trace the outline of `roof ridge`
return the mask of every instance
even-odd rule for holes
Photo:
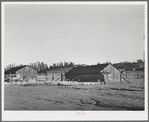
[[[102,70],[107,66],[110,64],[98,64],[100,65],[95,65],[80,67],[75,67],[68,72],[67,74],[96,74],[100,72]]]
[[[14,67],[4,72],[7,74],[10,73],[13,73],[21,69],[22,68],[27,66],[28,65],[24,65],[22,66]]]

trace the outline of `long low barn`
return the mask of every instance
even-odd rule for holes
[[[65,74],[66,79],[73,80],[79,79],[79,81],[84,82],[97,82],[100,77],[100,73],[103,72],[106,80],[109,81],[120,81],[120,74],[119,70],[115,68],[115,67],[110,64],[98,64],[100,65],[96,65],[81,67],[75,67],[69,71]]]

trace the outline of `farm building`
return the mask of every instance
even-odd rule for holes
[[[144,70],[144,68],[133,68],[133,70],[124,70],[126,71],[122,72],[122,76],[127,79],[135,79],[144,78],[144,73],[145,75]]]
[[[52,67],[52,69],[51,67],[49,71],[47,71],[47,74],[48,80],[57,80],[63,77],[65,77],[65,73],[66,73],[72,69],[74,67]]]
[[[98,64],[100,65],[96,65],[81,67],[75,67],[65,74],[66,78],[67,79],[71,80],[75,80],[77,79],[78,81],[85,82],[83,81],[88,82],[97,82],[100,77],[100,73],[103,72],[106,80],[111,81],[120,81],[120,74],[119,70],[114,67],[110,64]]]
[[[5,72],[5,77],[16,77],[21,80],[24,79],[29,78],[33,79],[37,77],[37,70],[34,69],[26,65],[18,67],[16,67],[12,68]]]
[[[139,62],[127,63],[122,63],[114,64],[115,67],[121,71],[123,71],[121,73],[122,77],[126,78],[127,79],[133,79],[144,78],[144,64],[145,63],[141,62],[137,61]]]
[[[135,79],[144,78],[144,71],[124,71],[122,74],[123,77],[127,79]]]
[[[38,71],[37,74],[37,79],[40,80],[48,80],[47,73],[46,71]]]

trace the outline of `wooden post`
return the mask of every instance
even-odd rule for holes
[[[47,79],[47,72],[45,73],[46,77],[46,81]]]
[[[126,72],[126,79],[127,77],[127,70]]]
[[[62,72],[61,74],[61,81],[64,81],[65,80],[65,76]]]
[[[61,72],[61,82],[63,78],[62,73]]]
[[[121,84],[122,77],[121,76],[121,72],[120,74],[120,82]]]
[[[139,79],[139,73],[137,71],[137,76]]]
[[[143,79],[144,82],[144,76],[145,72],[144,74],[145,70],[143,70],[143,75],[142,73]]]
[[[11,83],[11,71],[10,74],[9,79]]]
[[[54,74],[52,74],[52,80],[54,80]]]
[[[119,70],[120,76],[120,84],[121,82],[121,78],[122,80],[121,73],[121,69]]]

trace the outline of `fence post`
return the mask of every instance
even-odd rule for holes
[[[61,82],[62,80],[62,72],[61,74]]]
[[[10,74],[9,78],[10,76],[10,83],[11,81],[11,71]]]
[[[121,78],[122,80],[121,73],[121,69],[119,70],[120,76],[120,84],[121,82]]]
[[[52,74],[52,80],[54,80],[54,74]]]
[[[122,77],[121,76],[121,72],[120,74],[120,82],[121,84]]]
[[[47,80],[47,72],[45,72],[46,78],[46,82]]]

